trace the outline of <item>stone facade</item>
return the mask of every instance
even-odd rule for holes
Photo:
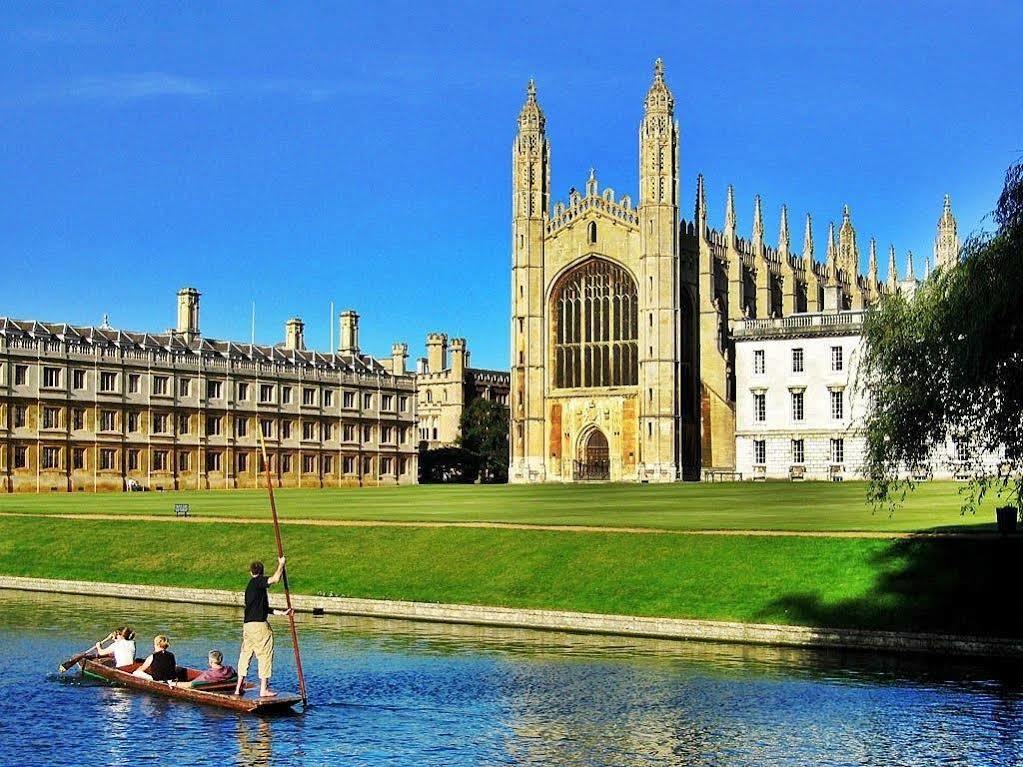
[[[867,274],[860,274],[860,251],[848,206],[843,211],[839,228],[829,224],[824,262],[816,260],[812,221],[806,216],[802,252],[792,246],[787,207],[780,206],[778,245],[767,245],[761,199],[754,198],[751,238],[740,238],[734,191],[728,186],[723,230],[709,228],[703,178],[698,176],[694,219],[688,222],[679,216],[679,129],[661,61],[657,61],[639,129],[639,199],[600,188],[593,170],[582,192],[572,189],[567,203],[550,204],[551,148],[534,84],[530,81],[512,150],[511,454],[509,476],[511,482],[572,481],[586,479],[658,482],[700,478],[701,469],[736,468],[736,345],[733,330],[745,320],[862,310],[913,280],[899,281],[892,252],[887,281],[880,278],[875,241],[870,242]],[[935,263],[948,263],[959,257],[954,218],[947,197],[935,247]]]
[[[858,381],[857,370],[862,344],[861,331],[865,310],[795,315],[785,318],[742,320],[733,329],[736,351],[736,470],[746,479],[841,480],[862,478],[865,443],[863,424],[869,401]],[[971,456],[965,441],[951,439],[923,464],[905,468],[904,472],[918,479],[967,479],[977,467],[971,461],[978,461],[984,473],[997,473],[1000,457],[995,455]]]
[[[416,374],[418,429],[418,438],[421,449],[431,449],[456,445],[460,434],[460,424],[463,411],[475,398],[484,398],[506,406],[508,402],[510,378],[508,372],[474,368],[470,367],[470,353],[465,338],[449,338],[445,333],[430,333],[426,340],[427,356],[418,360]]]
[[[406,346],[396,344],[391,358],[375,359],[358,348],[358,315],[350,310],[340,316],[340,350],[327,354],[305,349],[302,320],[288,320],[285,343],[269,346],[215,340],[199,334],[199,291],[189,287],[179,292],[176,329],[163,333],[131,332],[110,328],[0,319],[0,480],[5,491],[91,491],[133,489],[205,489],[255,487],[263,481],[257,428],[264,433],[271,471],[278,486],[307,487],[417,483],[415,377],[405,370]]]

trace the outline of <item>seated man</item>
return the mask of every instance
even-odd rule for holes
[[[232,667],[223,665],[223,656],[219,650],[211,650],[208,655],[208,669],[203,671],[191,681],[172,683],[176,686],[183,687],[201,687],[213,683],[230,681],[236,677],[236,671]]]

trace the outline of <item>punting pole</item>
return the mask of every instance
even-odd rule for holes
[[[286,567],[281,575],[289,616],[290,628],[295,658],[299,689],[304,709],[307,705],[307,695],[299,648],[297,632],[294,615],[291,611],[292,606]],[[272,476],[261,426],[260,424],[257,429],[267,482],[267,487],[272,515],[278,557],[284,557],[284,553],[278,515],[276,508],[272,482]]]

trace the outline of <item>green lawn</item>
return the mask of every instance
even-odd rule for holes
[[[476,521],[553,524],[652,527],[680,530],[735,529],[847,531],[918,531],[953,527],[974,530],[992,529],[995,501],[989,502],[977,515],[961,516],[958,483],[936,482],[922,484],[894,515],[873,511],[865,502],[865,483],[779,483],[745,483],[645,485],[574,485],[422,486],[334,489],[281,489],[276,492],[282,518],[417,521]],[[187,502],[196,516],[268,517],[265,491],[205,491],[207,492],[9,495],[0,495],[0,513],[111,513],[172,515],[174,503]]]
[[[1023,617],[1015,587],[1023,542],[1015,539],[883,539],[677,535],[450,528],[363,527],[319,527],[294,524],[284,529],[292,587],[302,593],[330,592],[361,597],[577,610],[608,613],[905,630],[932,630],[1023,637]],[[195,523],[190,525],[0,517],[0,572],[12,575],[242,589],[248,561],[256,556],[272,562],[273,536],[267,527]]]

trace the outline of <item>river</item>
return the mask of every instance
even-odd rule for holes
[[[594,765],[885,765],[1023,765],[1023,669],[1015,665],[952,662],[938,659],[629,639],[365,619],[299,616],[300,640],[312,705],[303,716],[247,717],[84,681],[74,673],[57,675],[57,664],[126,621],[138,629],[140,655],[156,632],[169,633],[178,661],[200,666],[209,648],[220,648],[232,665],[236,659],[240,615],[232,609],[0,591],[0,765],[239,765]],[[284,623],[278,623],[277,688],[295,690],[292,656]]]

